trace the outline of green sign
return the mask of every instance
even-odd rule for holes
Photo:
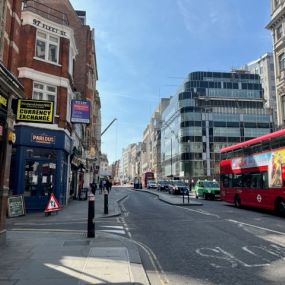
[[[15,217],[25,215],[25,209],[23,197],[22,195],[17,195],[19,196],[12,196],[8,197],[8,216],[11,217]]]

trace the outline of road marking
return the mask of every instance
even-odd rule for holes
[[[236,224],[243,225],[259,229],[267,231],[278,234],[283,235],[285,235],[285,232],[282,232],[266,228],[257,226],[251,224],[245,223],[230,219],[227,219],[225,220]]]
[[[209,216],[213,216],[217,218],[220,218],[220,216],[216,214],[213,214],[204,210],[196,210],[187,208],[180,206],[176,206],[187,211],[195,212],[201,214]]]
[[[85,232],[86,231],[78,230],[74,230],[58,229],[52,229],[46,228],[48,229],[29,228],[11,228],[7,230],[10,231],[26,231],[30,232],[34,231],[35,232],[48,233],[52,232],[65,233],[79,233],[81,234]]]
[[[87,222],[87,218],[85,221],[77,222],[69,222],[71,221],[63,222],[57,222],[55,223],[51,221],[52,222],[38,223],[13,223],[13,226],[21,226],[26,225],[31,226],[35,226],[52,225],[58,225],[75,224],[86,224]]]
[[[149,258],[154,268],[155,272],[158,276],[159,280],[162,285],[169,284],[169,280],[166,277],[166,275],[159,262],[156,256],[151,249],[147,246],[138,241],[132,240],[135,243],[139,246],[145,251]]]
[[[115,230],[98,230],[96,231],[101,232],[112,233],[125,235],[126,234],[125,230],[119,230],[113,229]]]
[[[124,227],[122,226],[102,226],[100,227],[107,228],[111,228],[120,229],[124,229]]]

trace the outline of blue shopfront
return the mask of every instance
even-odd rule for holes
[[[25,199],[25,206],[27,211],[40,211],[44,209],[48,201],[49,193],[53,192],[56,197],[63,207],[66,203],[66,199],[68,175],[68,160],[71,150],[71,138],[62,130],[55,130],[31,127],[26,125],[15,125],[16,135],[16,142],[13,148],[11,164],[10,181],[10,187],[15,195],[23,195]]]

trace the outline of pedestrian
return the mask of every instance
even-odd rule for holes
[[[90,191],[93,192],[91,193],[95,195],[97,188],[97,186],[95,182],[91,183],[90,184]]]
[[[105,190],[106,188],[106,180],[104,179],[102,183],[102,189]]]
[[[99,187],[100,192],[98,193],[102,194],[103,186],[103,180],[100,179],[99,186]]]
[[[107,177],[106,182],[106,190],[108,191],[108,195],[111,189],[110,188],[110,181]]]

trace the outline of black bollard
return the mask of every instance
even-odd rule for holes
[[[87,236],[89,238],[94,238],[95,236],[95,196],[91,191],[88,196],[88,219]]]
[[[108,191],[106,190],[104,190],[104,214],[108,214]]]

